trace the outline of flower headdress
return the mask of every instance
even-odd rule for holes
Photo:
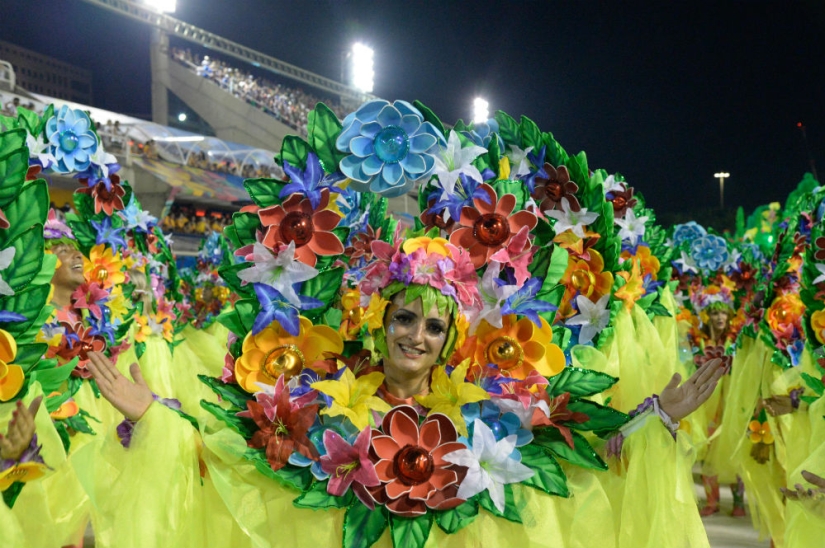
[[[48,216],[44,228],[44,237],[46,241],[46,248],[49,249],[61,244],[66,244],[77,248],[77,241],[72,231],[67,224],[58,219],[55,209],[49,209]]]

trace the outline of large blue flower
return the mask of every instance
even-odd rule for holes
[[[96,151],[98,147],[98,140],[92,129],[91,119],[84,111],[70,109],[64,104],[57,113],[46,124],[46,134],[49,144],[49,150],[56,160],[54,170],[65,173],[87,170],[91,162],[91,157]]]
[[[469,130],[462,131],[461,133],[475,144],[488,149],[494,133],[496,134],[500,152],[505,150],[503,139],[498,135],[500,130],[499,124],[494,118],[490,118],[486,122],[474,123]]]
[[[725,240],[719,236],[711,235],[706,235],[693,241],[690,248],[691,257],[698,266],[703,270],[707,272],[711,272],[716,270],[728,261],[729,254]]]
[[[679,247],[683,242],[695,240],[704,236],[707,234],[706,230],[700,225],[693,221],[684,224],[676,225],[674,231],[673,238],[674,246]]]
[[[429,176],[435,168],[434,153],[441,147],[446,147],[446,139],[431,123],[425,122],[420,112],[407,102],[397,100],[392,104],[382,99],[365,103],[355,112],[348,115],[343,122],[343,129],[336,142],[337,149],[350,154],[341,160],[339,167],[343,173],[353,181],[353,189],[364,192],[369,191],[389,197],[399,196],[409,191],[416,181]]]

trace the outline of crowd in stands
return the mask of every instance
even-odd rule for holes
[[[189,49],[172,48],[172,55],[174,59],[195,71],[201,76],[208,78],[237,97],[255,105],[297,131],[305,138],[307,131],[307,114],[322,100],[300,89],[277,84],[265,79],[259,78],[238,68],[231,67],[218,60],[192,53]],[[346,114],[337,101],[323,100],[341,119]]]
[[[170,232],[178,234],[205,235],[212,231],[221,232],[225,226],[231,223],[231,212],[225,211],[210,211],[184,204],[175,204],[168,215],[161,220],[161,227],[164,232]]]
[[[0,104],[3,104],[2,113],[3,115],[16,118],[18,114],[17,111],[17,107],[20,106],[30,110],[35,110],[35,105],[32,101],[27,104],[22,104],[19,97],[15,97],[7,101],[0,94]]]
[[[278,178],[277,174],[273,172],[266,166],[256,166],[250,163],[240,165],[230,159],[226,159],[218,161],[213,159],[204,151],[194,151],[188,154],[187,165],[191,167],[218,172],[245,178]]]

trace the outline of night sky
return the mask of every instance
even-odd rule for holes
[[[825,3],[812,1],[666,2],[436,1],[366,1],[179,0],[175,17],[332,79],[340,79],[342,54],[357,38],[376,49],[376,94],[386,99],[422,100],[446,122],[470,118],[473,98],[479,95],[516,118],[523,114],[554,135],[569,152],[587,151],[590,167],[623,173],[657,211],[667,213],[718,206],[718,184],[712,173],[724,169],[732,174],[726,183],[726,205],[753,208],[768,201],[783,200],[809,167],[797,121],[807,125],[810,148],[823,177],[825,168]],[[0,38],[94,71],[95,106],[144,117],[150,116],[149,27],[77,0],[36,0],[5,3],[0,21]]]

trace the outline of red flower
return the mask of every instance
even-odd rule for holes
[[[27,181],[32,181],[37,179],[42,170],[42,166],[38,164],[33,164],[28,167],[25,179]]]
[[[525,226],[531,231],[537,225],[537,219],[534,214],[524,210],[512,213],[516,203],[516,196],[507,193],[499,200],[494,189],[485,183],[478,187],[489,195],[489,203],[479,198],[473,200],[475,207],[464,206],[462,210],[459,225],[450,236],[450,243],[468,250],[474,267],[478,269],[490,261],[490,257],[498,251],[507,247],[511,239]]]
[[[637,200],[634,196],[634,191],[633,187],[628,187],[626,183],[619,183],[623,190],[618,190],[614,189],[609,191],[606,196],[606,199],[612,203],[614,211],[614,218],[618,219],[624,217],[627,209],[631,209],[637,204]]]
[[[75,290],[71,296],[75,309],[88,309],[95,318],[102,319],[102,314],[101,305],[104,305],[110,294],[101,288],[97,282],[85,282]]]
[[[273,252],[277,252],[281,244],[286,245],[294,241],[296,246],[295,258],[314,267],[317,261],[317,255],[328,256],[344,253],[344,248],[339,238],[331,231],[340,223],[341,216],[334,211],[325,209],[329,202],[329,190],[323,189],[320,203],[317,210],[313,210],[310,200],[299,194],[294,194],[281,204],[258,210],[258,215],[266,231],[262,243]]]
[[[346,248],[345,253],[351,260],[356,260],[363,257],[365,260],[370,261],[373,255],[371,247],[371,243],[380,237],[381,229],[376,232],[371,226],[367,225],[366,232],[358,233],[352,237],[352,246]]]
[[[532,421],[533,426],[547,426],[556,428],[565,440],[572,450],[574,444],[571,432],[569,427],[562,423],[567,422],[584,423],[590,419],[585,413],[571,411],[567,408],[570,398],[570,393],[566,392],[561,395],[551,399],[545,390],[540,390],[537,396],[540,400],[544,400],[548,405],[551,414],[547,417],[540,408],[536,407],[533,414]]]
[[[739,271],[733,273],[730,277],[732,281],[736,284],[738,289],[744,289],[748,291],[756,284],[756,270],[750,265],[744,262],[739,262]]]
[[[578,190],[577,184],[570,180],[569,172],[566,166],[562,166],[555,168],[548,163],[544,163],[544,171],[548,174],[547,178],[537,176],[535,179],[536,185],[533,193],[533,197],[539,205],[541,212],[556,209],[561,210],[561,199],[567,197],[571,211],[578,212],[581,207],[575,194]]]
[[[431,210],[438,200],[435,198],[431,198],[428,202],[428,207],[419,216],[419,218],[424,225],[426,230],[436,227],[449,233],[452,231],[455,223],[455,219],[451,218],[447,221],[444,221],[443,213],[447,210],[445,209],[440,213],[435,213]]]
[[[112,216],[115,210],[123,210],[125,206],[122,199],[125,195],[125,190],[120,184],[120,177],[116,174],[112,174],[108,177],[110,182],[107,189],[106,181],[102,180],[92,187],[88,187],[88,178],[80,178],[77,180],[81,183],[81,187],[78,192],[91,195],[94,199],[95,207],[95,213],[99,213],[104,210],[108,216]]]
[[[433,414],[418,427],[418,413],[410,406],[404,405],[393,408],[383,419],[381,432],[374,429],[372,440],[376,471],[382,484],[380,489],[370,492],[378,501],[386,500],[386,506],[389,511],[405,517],[413,517],[425,514],[428,508],[442,510],[454,508],[464,501],[456,497],[460,473],[466,470],[443,460],[443,456],[466,447],[457,440],[457,433],[454,425],[445,415]]]
[[[59,321],[64,330],[64,334],[58,346],[49,348],[46,358],[58,357],[65,364],[78,356],[79,361],[71,375],[86,379],[91,378],[93,374],[85,368],[89,360],[88,352],[100,352],[106,348],[106,344],[103,338],[98,336],[91,336],[89,328],[84,327],[81,322],[75,322]]]
[[[702,365],[711,360],[719,358],[722,360],[720,367],[724,368],[727,372],[732,364],[732,356],[728,355],[725,355],[725,350],[724,346],[719,345],[717,346],[706,346],[704,349],[704,353],[699,355],[694,356],[694,362],[697,368],[701,367]]]
[[[10,227],[10,224],[6,216],[2,210],[0,210],[0,229],[6,229]]]

